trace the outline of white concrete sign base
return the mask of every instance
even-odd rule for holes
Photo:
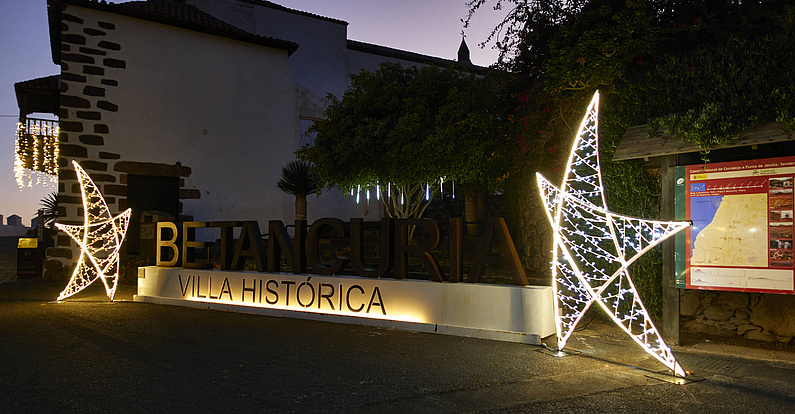
[[[385,327],[397,329],[534,344],[540,344],[540,339],[555,333],[552,287],[536,286],[518,286],[460,283],[442,283],[418,280],[375,279],[352,276],[328,276],[173,268],[139,267],[138,293],[133,300],[144,302],[232,311],[266,315]]]

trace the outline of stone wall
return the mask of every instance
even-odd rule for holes
[[[795,340],[795,295],[753,293],[686,290],[680,298],[681,330],[719,336],[735,337],[739,336],[747,339],[791,343]]]
[[[550,278],[550,265],[552,258],[553,241],[551,228],[542,203],[534,175],[525,174],[532,177],[532,179],[517,180],[511,188],[508,195],[511,217],[516,220],[516,233],[514,241],[521,260],[529,277],[541,279]]]
[[[199,199],[201,194],[198,190],[186,188],[184,178],[190,176],[192,170],[186,166],[124,161],[120,153],[107,150],[114,141],[113,119],[124,115],[122,94],[118,91],[125,86],[119,82],[119,73],[127,68],[127,58],[123,46],[115,36],[116,24],[93,17],[77,7],[69,7],[61,16],[60,57],[61,75],[59,156],[58,221],[63,224],[82,225],[84,220],[81,190],[71,160],[77,161],[100,189],[112,214],[117,214],[127,208],[127,174],[169,176],[180,177],[180,213],[183,199]],[[81,252],[70,237],[62,233],[57,236],[56,246],[48,249],[44,267],[44,277],[53,280],[68,279]]]

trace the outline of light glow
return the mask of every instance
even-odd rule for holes
[[[18,188],[32,187],[34,183],[46,187],[56,187],[58,182],[59,128],[57,121],[52,121],[29,118],[22,122],[18,122],[16,131],[14,173]]]
[[[677,222],[647,220],[615,214],[607,210],[602,183],[598,151],[598,111],[599,95],[597,91],[593,97],[578,131],[566,168],[563,183],[559,189],[537,172],[537,182],[549,221],[554,233],[552,272],[552,285],[555,296],[555,315],[558,349],[562,350],[579,322],[591,304],[596,303],[638,344],[677,375],[684,377],[685,373],[662,338],[642,303],[628,272],[628,266],[653,247],[689,226],[690,222]]]
[[[288,306],[277,304],[270,305],[226,300],[222,299],[210,300],[193,297],[187,297],[187,301],[206,303],[233,305],[271,309],[331,315],[335,315],[370,319],[391,320],[396,321],[416,323],[427,323],[424,318],[418,315],[404,314],[385,315],[374,313],[357,313],[346,310],[320,310],[310,307]]]
[[[69,282],[56,300],[61,300],[71,296],[85,288],[99,278],[102,282],[109,298],[112,302],[117,288],[119,269],[119,251],[129,224],[131,209],[127,209],[122,213],[114,217],[110,212],[106,203],[98,188],[77,162],[73,160],[73,165],[81,188],[84,216],[84,225],[67,225],[56,223],[56,227],[65,232],[77,243],[81,250],[77,264]]]

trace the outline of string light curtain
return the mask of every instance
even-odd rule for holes
[[[17,184],[20,188],[31,187],[35,184],[47,187],[57,187],[58,180],[59,134],[58,121],[28,118],[17,124],[17,129],[15,147],[15,157],[14,172]]]

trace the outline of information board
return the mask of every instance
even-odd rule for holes
[[[691,220],[693,224],[677,242],[677,286],[692,289],[700,289],[757,292],[795,293],[793,258],[793,180],[795,176],[795,157],[778,158],[677,167],[677,218]]]

